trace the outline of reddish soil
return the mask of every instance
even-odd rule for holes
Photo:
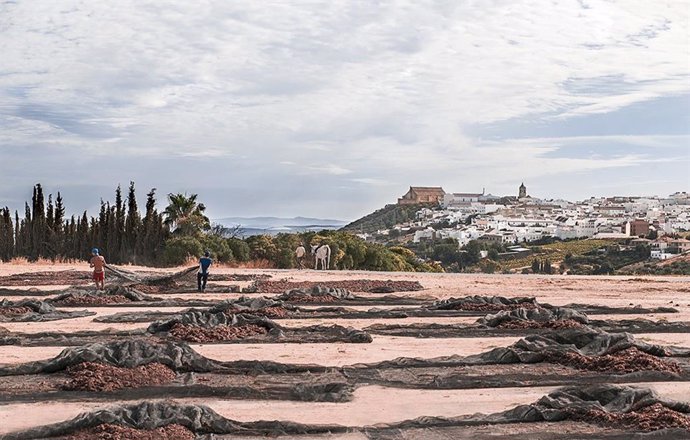
[[[290,290],[303,288],[310,289],[316,286],[324,286],[334,288],[345,289],[354,292],[368,292],[372,290],[387,287],[396,292],[422,290],[423,286],[417,281],[407,281],[403,280],[397,281],[387,280],[389,281],[364,279],[346,280],[322,282],[302,281],[296,282],[284,280],[276,281],[257,281],[255,284],[259,293],[279,293]]]
[[[94,305],[115,304],[132,302],[130,299],[122,295],[114,295],[92,296],[85,295],[83,296],[79,296],[63,299],[65,300],[56,301],[52,304],[59,306],[75,306]]]
[[[211,274],[209,278],[210,281],[248,281],[263,280],[270,279],[272,276],[265,274]]]
[[[289,311],[282,307],[266,307],[259,310],[259,313],[266,317],[273,318],[285,318],[289,316]]]
[[[191,342],[201,343],[240,339],[251,336],[268,334],[267,328],[251,324],[236,326],[222,325],[209,328],[193,325],[176,324],[170,331],[170,335],[174,338]]]
[[[550,362],[573,367],[578,369],[591,371],[625,373],[631,373],[639,371],[660,371],[681,374],[682,370],[680,366],[674,362],[670,361],[666,361],[659,358],[643,352],[636,348],[632,347],[615,353],[602,356],[585,356],[572,352],[555,354],[547,357],[547,361]]]
[[[571,419],[583,421],[609,427],[632,428],[644,431],[651,431],[672,428],[684,428],[690,431],[690,416],[673,410],[664,406],[660,402],[639,410],[621,414],[613,414],[602,410],[594,409],[588,411],[584,413],[578,413],[574,411]]]
[[[83,285],[91,282],[91,272],[83,271],[76,271],[69,270],[65,271],[56,271],[34,272],[16,274],[0,277],[0,285],[7,287],[12,286],[41,285]]]
[[[166,293],[172,290],[181,288],[179,284],[173,280],[167,280],[162,282],[154,284],[147,284],[143,283],[132,286],[134,288],[138,291],[145,294],[152,295]]]
[[[153,363],[133,368],[123,368],[91,362],[85,362],[67,368],[67,372],[72,378],[63,385],[63,389],[74,391],[84,391],[105,392],[128,388],[135,388],[162,384],[167,383],[175,379],[176,373],[168,367],[159,363]]]
[[[79,431],[66,438],[69,440],[193,440],[196,438],[194,433],[182,425],[177,424],[173,424],[151,430],[142,430],[111,424],[102,424],[95,427]]]
[[[541,322],[529,320],[519,320],[505,321],[499,324],[496,328],[511,329],[564,329],[581,328],[585,325],[572,319],[567,319],[565,320],[554,320]]]
[[[244,314],[250,314],[258,316],[264,316],[270,318],[285,318],[289,316],[289,311],[283,307],[278,306],[274,307],[265,307],[260,309],[254,310],[242,310],[235,308],[228,309],[223,312],[227,315],[238,314],[246,313]]]
[[[19,306],[17,307],[0,307],[0,315],[7,316],[15,316],[22,315],[33,312],[31,308],[23,306]]]
[[[340,299],[330,295],[295,295],[285,301],[295,303],[331,303],[340,301]]]
[[[451,307],[443,309],[450,310],[479,311],[494,312],[509,310],[513,310],[521,308],[528,309],[534,309],[538,307],[534,303],[526,302],[507,305],[503,304],[474,303],[472,302],[462,302]]]

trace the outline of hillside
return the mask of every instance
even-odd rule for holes
[[[540,246],[531,246],[536,252],[525,257],[501,262],[502,268],[517,269],[529,266],[535,258],[541,259],[548,258],[552,263],[557,264],[569,254],[575,256],[581,256],[600,248],[615,244],[614,240],[592,239],[586,239],[582,240],[560,241]]]
[[[664,260],[648,261],[634,264],[624,267],[618,272],[622,274],[639,275],[690,275],[690,254],[682,254],[670,259]]]
[[[419,210],[425,207],[430,207],[433,205],[427,204],[404,205],[390,204],[343,227],[341,230],[359,233],[374,233],[378,230],[391,228],[397,224],[406,222],[415,218],[415,213]]]

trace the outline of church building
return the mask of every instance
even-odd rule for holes
[[[526,187],[523,182],[520,186],[519,189],[519,193],[518,198],[523,198],[527,197],[527,191]]]
[[[411,186],[408,192],[400,198],[398,200],[398,205],[428,203],[440,203],[443,199],[445,192],[441,187],[413,187]]]

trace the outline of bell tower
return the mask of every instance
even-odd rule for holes
[[[519,193],[518,198],[523,198],[527,197],[527,191],[526,187],[523,182],[520,186],[519,189]]]

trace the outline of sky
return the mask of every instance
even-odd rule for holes
[[[352,220],[394,201],[411,186],[441,186],[448,192],[485,192],[513,196],[523,181],[532,197],[576,199],[610,195],[664,195],[690,189],[690,12],[686,0],[448,0],[267,0],[257,1],[119,0],[115,2],[89,2],[73,0],[0,0],[0,205],[22,210],[34,183],[42,183],[47,192],[61,191],[69,212],[95,211],[101,199],[112,200],[115,186],[135,181],[141,206],[148,189],[157,188],[161,206],[169,192],[198,193],[212,218],[231,216],[303,216]]]

